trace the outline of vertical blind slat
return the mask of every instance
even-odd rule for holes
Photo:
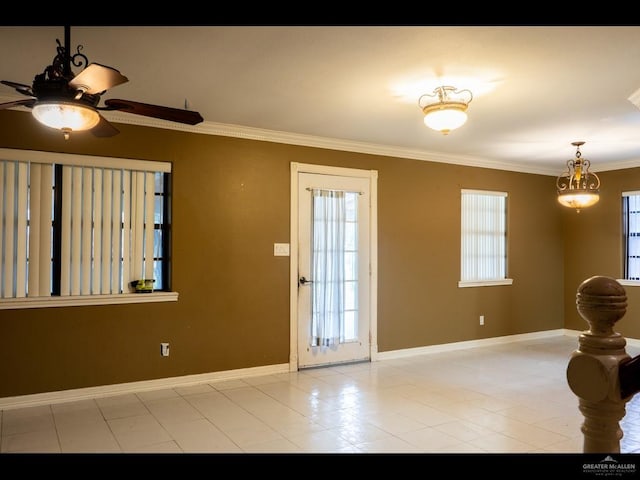
[[[103,175],[103,192],[102,213],[101,217],[102,225],[102,243],[101,262],[102,266],[101,293],[106,294],[111,293],[111,284],[110,280],[111,274],[111,219],[112,197],[112,170],[104,170]]]
[[[6,223],[8,218],[8,214],[5,210],[5,196],[8,190],[8,186],[5,183],[5,171],[8,167],[8,161],[1,161],[0,164],[0,232],[4,232]],[[5,278],[5,271],[3,263],[5,243],[3,234],[0,234],[0,297],[5,297],[4,291],[6,281]]]
[[[28,165],[24,162],[18,162],[18,187],[17,210],[16,253],[16,286],[15,297],[25,297],[27,289],[26,287],[27,277],[27,250],[28,246],[27,231],[27,218],[28,212],[27,208],[28,202]]]
[[[72,167],[64,166],[62,170],[62,184],[68,187],[62,189],[61,224],[61,270],[60,295],[69,295],[71,291],[70,287],[71,283],[71,215],[72,193]]]
[[[93,205],[93,181],[92,183],[93,172],[93,168],[84,168],[82,171],[82,177],[81,184],[82,188],[81,213],[81,250],[80,261],[81,281],[80,294],[88,294],[93,293],[91,289],[92,257],[92,247],[93,243],[92,234],[92,225],[93,221],[92,217]]]
[[[130,274],[131,262],[131,189],[131,183],[132,172],[126,170],[123,174],[122,196],[123,208],[123,227],[124,231],[122,237],[122,276],[125,283],[124,288],[127,288],[126,282],[134,277]]]
[[[132,247],[133,251],[132,260],[132,272],[134,279],[138,279],[143,278],[143,257],[144,253],[143,250],[144,246],[143,242],[144,238],[143,234],[144,224],[144,176],[142,172],[134,172],[132,180],[132,201],[134,205],[132,208]]]
[[[82,201],[83,197],[82,178],[82,167],[73,167],[72,174],[72,181],[73,187],[72,195],[73,201],[71,205],[71,263],[70,267],[71,275],[71,295],[81,295],[81,266],[82,253],[81,249],[82,227]]]
[[[5,215],[4,258],[5,260],[3,277],[4,283],[3,297],[12,297],[14,294],[14,237],[16,217],[15,216],[15,166],[15,162],[8,162],[6,166],[6,178],[5,209]]]
[[[120,170],[114,170],[112,181],[113,186],[112,193],[112,200],[111,237],[111,250],[110,254],[111,258],[111,284],[110,289],[111,293],[121,293],[120,283],[121,283],[120,271],[121,251],[121,245],[122,227],[121,214],[122,208],[121,204],[122,188],[122,175]]]
[[[47,251],[40,252],[40,231],[42,226],[41,215],[46,217],[47,211],[42,211],[41,207],[42,185],[42,169],[40,164],[33,164],[30,169],[29,192],[29,249],[28,272],[28,291],[30,296],[40,296],[40,276],[41,254],[46,257]]]
[[[91,262],[92,264],[92,294],[99,294],[101,290],[100,286],[101,282],[101,247],[102,237],[101,233],[102,227],[102,211],[103,207],[102,203],[103,199],[102,195],[103,185],[103,171],[99,168],[95,168],[93,173],[94,191],[93,197],[94,199],[94,204],[92,208],[93,220],[92,236],[93,238],[93,250]]]
[[[40,218],[40,226],[38,235],[39,245],[39,277],[38,281],[39,285],[37,296],[51,296],[51,259],[52,221],[53,169],[52,165],[41,165],[41,171]]]
[[[154,209],[155,189],[155,179],[153,173],[145,172],[145,199],[144,210],[145,214],[144,231],[144,238],[145,242],[144,251],[144,278],[151,279],[154,277]]]

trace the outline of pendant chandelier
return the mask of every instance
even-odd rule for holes
[[[557,187],[558,201],[561,205],[575,209],[579,213],[582,208],[586,208],[596,204],[599,200],[599,195],[600,179],[596,174],[589,171],[591,164],[589,160],[581,158],[580,148],[585,142],[581,141],[571,142],[576,148],[575,158],[571,160],[567,161],[567,171],[558,177],[556,183]]]

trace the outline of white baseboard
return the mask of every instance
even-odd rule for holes
[[[205,383],[213,383],[217,381],[222,381],[289,372],[289,364],[272,365],[211,373],[164,378],[160,379],[77,389],[0,398],[0,410],[51,404],[103,397],[128,393],[154,390],[195,385]]]
[[[489,338],[477,340],[466,341],[420,347],[398,350],[382,352],[378,352],[378,360],[385,360],[402,358],[419,355],[452,351],[471,348],[482,347],[513,342],[544,338],[566,335],[570,335],[565,329],[547,330],[546,331]]]
[[[27,395],[0,398],[0,410],[60,403],[130,393],[187,386],[273,374],[290,373],[290,364],[278,364],[265,366],[202,374],[109,385]],[[565,329],[557,329],[545,331],[468,341],[382,352],[377,352],[376,361],[381,361],[426,354],[458,350],[560,336],[573,336],[577,338],[583,332]],[[640,348],[640,340],[632,339],[626,339],[628,345]]]

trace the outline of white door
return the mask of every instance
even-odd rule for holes
[[[371,190],[372,172],[347,169],[328,170],[346,174],[297,172],[297,367],[301,368],[356,361],[370,360],[372,356],[372,298],[372,225]]]

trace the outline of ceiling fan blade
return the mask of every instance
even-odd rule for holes
[[[13,88],[20,93],[31,96],[34,96],[33,91],[31,86],[14,82],[10,81],[2,80],[0,82],[1,83],[8,86]]]
[[[100,93],[120,84],[127,82],[128,78],[122,75],[119,71],[114,68],[95,63],[91,63],[82,71],[69,82],[69,86],[77,90],[81,90],[87,93],[92,94]]]
[[[36,100],[37,99],[34,98],[30,99],[26,99],[1,103],[0,104],[0,110],[5,109],[21,106],[29,107],[29,108],[33,106]]]
[[[104,101],[109,110],[117,110],[129,113],[151,117],[186,124],[194,125],[203,121],[202,117],[198,112],[168,107],[148,104],[126,100],[118,99],[109,99]]]
[[[104,138],[114,136],[120,133],[118,129],[114,126],[106,119],[100,114],[100,121],[91,131],[92,134],[97,137]]]

